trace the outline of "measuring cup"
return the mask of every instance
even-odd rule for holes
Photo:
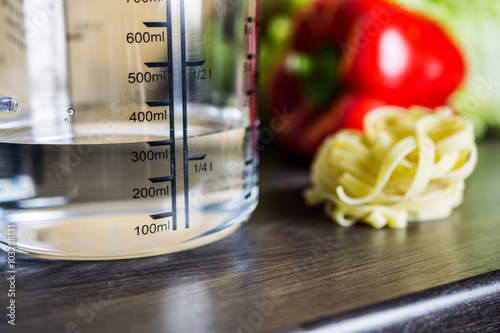
[[[257,178],[255,81],[257,62],[257,0],[2,0],[0,4],[0,193],[1,247],[36,257],[85,260],[132,258],[180,251],[209,243],[228,235],[247,219],[256,206],[258,195]]]

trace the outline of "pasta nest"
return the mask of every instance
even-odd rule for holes
[[[477,148],[475,144],[473,124],[465,118],[454,114],[450,108],[441,108],[434,111],[419,107],[408,109],[397,107],[383,107],[370,112],[365,118],[365,131],[344,130],[327,139],[320,148],[312,165],[312,188],[304,193],[309,204],[325,203],[326,214],[342,226],[348,227],[358,222],[364,222],[376,228],[388,227],[395,228],[405,228],[409,222],[436,220],[448,217],[454,209],[462,203],[465,180],[473,171],[477,163]]]

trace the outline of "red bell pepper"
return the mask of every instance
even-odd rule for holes
[[[372,12],[359,17],[355,25],[361,29],[353,32],[348,38],[345,47],[352,48],[345,53],[342,71],[342,80],[346,88],[381,97],[389,103],[404,106],[415,104],[431,107],[444,105],[448,97],[458,86],[464,75],[464,62],[459,52],[441,28],[434,23],[420,16],[407,12],[402,12],[389,16],[383,21],[374,26],[374,17]],[[373,25],[377,30],[370,35],[370,30]],[[365,31],[365,36],[360,36],[359,31]],[[366,43],[367,47],[362,47],[360,43]],[[366,41],[359,40],[366,37]]]
[[[440,27],[423,16],[410,12],[384,0],[316,0],[299,13],[296,19],[289,50],[275,68],[269,86],[269,109],[286,109],[295,116],[277,135],[291,150],[310,158],[324,138],[341,128],[362,128],[364,115],[376,107],[387,104],[403,106],[418,105],[430,107],[445,105],[448,97],[459,85],[465,74],[464,60],[454,44]],[[306,59],[306,69],[292,65],[296,59]]]
[[[273,109],[271,124],[278,137],[283,144],[285,149],[296,155],[304,157],[311,157],[327,136],[342,128],[347,128],[363,130],[363,119],[368,112],[387,103],[381,99],[348,92],[344,92],[335,98],[332,103],[317,108],[309,100],[306,95],[300,78],[287,72],[286,63],[281,63],[274,74],[271,85],[279,88],[269,98],[271,105],[283,105],[282,109]]]

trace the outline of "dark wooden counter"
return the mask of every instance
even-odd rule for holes
[[[186,252],[144,259],[106,262],[53,262],[18,259],[17,290],[16,298],[17,318],[15,327],[6,325],[5,308],[7,301],[5,272],[1,278],[1,332],[145,332],[239,332],[324,330],[333,332],[364,331],[422,332],[427,331],[500,331],[500,142],[481,143],[479,167],[468,182],[465,204],[445,221],[413,224],[406,230],[374,230],[364,226],[343,229],[325,219],[320,208],[309,208],[304,205],[300,192],[308,183],[308,169],[289,166],[265,150],[261,171],[261,198],[259,207],[249,223],[230,237],[214,244]],[[2,272],[6,271],[6,260],[4,252],[1,258]]]

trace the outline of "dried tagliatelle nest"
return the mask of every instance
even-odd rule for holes
[[[477,148],[475,144],[473,125],[469,120],[454,114],[449,108],[442,108],[435,111],[414,107],[409,110],[397,107],[383,107],[369,113],[365,119],[365,133],[351,130],[342,131],[326,140],[320,148],[312,165],[312,179],[313,187],[305,192],[306,201],[311,204],[325,203],[326,214],[342,226],[351,226],[358,222],[364,222],[376,228],[387,226],[394,228],[405,228],[408,222],[436,220],[448,217],[454,208],[458,207],[463,201],[464,181],[473,171],[477,162]]]

